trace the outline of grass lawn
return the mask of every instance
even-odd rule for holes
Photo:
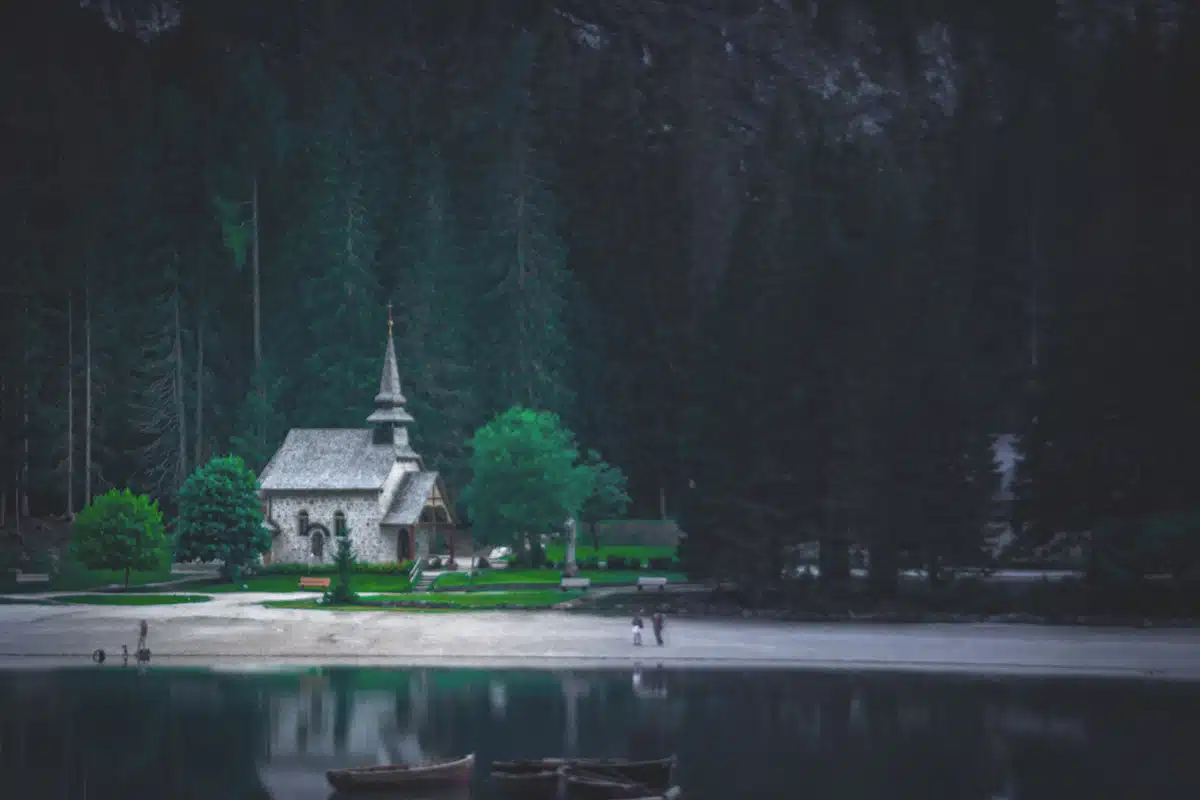
[[[580,561],[593,557],[603,560],[610,555],[615,555],[638,558],[644,563],[651,558],[673,558],[677,555],[675,547],[667,546],[648,546],[632,545],[628,546],[612,545],[603,545],[598,549],[582,543],[588,538],[584,535],[580,535],[576,550],[576,560]],[[548,544],[546,548],[546,555],[549,560],[560,562],[565,559],[565,544],[557,542]]]
[[[209,593],[251,592],[288,593],[300,591],[324,592],[320,589],[299,589],[300,575],[268,575],[244,579],[234,583],[229,582],[201,581],[185,584],[188,590]],[[356,574],[353,579],[353,587],[356,592],[406,592],[411,588],[407,575],[367,574]]]
[[[37,593],[49,591],[80,591],[97,589],[110,585],[124,586],[124,572],[117,570],[86,570],[79,568],[67,568],[47,583],[21,584],[0,580],[0,591],[7,593]],[[130,577],[130,587],[173,580],[169,569],[145,572],[131,572]]]
[[[547,608],[559,603],[579,597],[582,593],[578,591],[542,590],[524,590],[487,593],[441,593],[407,594],[370,598],[374,601],[390,601],[399,604],[392,607],[383,607],[366,605],[352,606],[325,606],[314,600],[280,601],[270,601],[264,604],[271,608],[366,611],[414,610],[428,604],[439,604],[438,608],[427,610],[474,610],[494,608],[498,606],[529,608]]]
[[[63,596],[55,598],[58,602],[77,604],[131,606],[171,605],[190,603],[208,602],[212,599],[205,595],[136,594],[80,594]]]
[[[51,603],[45,600],[33,599],[0,597],[0,605],[51,605]]]
[[[446,573],[435,581],[432,588],[463,587],[486,587],[490,585],[504,585],[537,584],[558,585],[561,580],[561,572],[556,569],[504,569],[502,570],[487,570],[477,573],[472,581],[465,572]],[[665,577],[673,583],[686,581],[686,575],[676,572],[662,572],[646,570],[587,570],[580,573],[580,577],[590,578],[593,585],[634,585],[639,577]]]

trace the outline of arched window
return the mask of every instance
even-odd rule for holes
[[[303,536],[308,535],[309,521],[309,513],[305,510],[301,510],[297,516],[297,529],[298,535]]]
[[[311,534],[311,547],[313,556],[319,560],[322,560],[324,556],[324,537],[322,533],[318,531]]]
[[[335,526],[334,531],[336,536],[346,536],[347,532],[346,517],[343,511],[339,510],[334,513],[334,522]]]

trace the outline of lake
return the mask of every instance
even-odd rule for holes
[[[108,667],[0,673],[0,793],[11,798],[186,798],[204,800],[329,798],[322,773],[330,768],[476,751],[479,761],[472,798],[498,797],[486,776],[492,759],[563,755],[650,757],[678,753],[677,779],[687,799],[750,798],[933,800],[1193,798],[1197,795],[1193,725],[1200,719],[1200,687],[1190,684],[978,679],[908,675],[718,670],[493,671],[445,669],[394,670],[345,668],[242,672]]]

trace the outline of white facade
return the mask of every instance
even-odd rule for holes
[[[381,522],[394,500],[405,475],[418,469],[415,463],[398,461],[394,465],[381,490],[324,492],[320,491],[272,492],[266,495],[267,513],[278,528],[269,557],[271,563],[332,564],[336,553],[337,514],[344,514],[346,528],[357,560],[366,563],[388,563],[402,560],[399,540],[401,528],[381,526]],[[305,536],[300,533],[301,512],[307,513],[308,526],[321,525],[329,532],[329,538],[316,545],[313,536],[323,536],[322,532],[310,530]],[[429,533],[417,530],[414,537],[418,556],[428,555],[430,550]]]

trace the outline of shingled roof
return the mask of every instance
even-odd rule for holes
[[[292,429],[260,477],[260,486],[264,491],[313,490],[380,490],[396,458],[392,444],[373,445],[371,429]]]
[[[385,525],[409,525],[417,522],[438,478],[437,471],[408,472],[387,513],[380,522]]]

